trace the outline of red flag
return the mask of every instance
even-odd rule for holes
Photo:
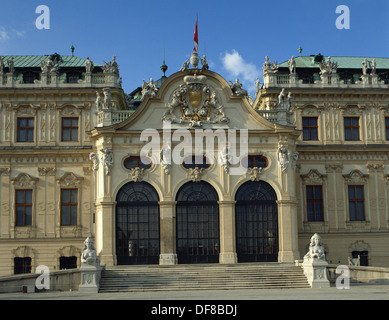
[[[194,50],[196,52],[198,52],[198,18],[196,15],[196,21],[194,35],[194,41],[195,45]]]

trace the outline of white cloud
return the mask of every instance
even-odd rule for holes
[[[5,41],[9,39],[10,38],[9,35],[8,31],[5,31],[7,30],[3,27],[0,27],[0,41]]]
[[[0,25],[0,41],[4,42],[10,40],[11,38],[14,39],[16,35],[17,38],[23,38],[25,35],[25,31],[21,31],[13,29],[9,30],[4,27],[1,27]]]
[[[257,77],[259,77],[259,71],[255,65],[251,63],[246,62],[240,54],[233,48],[232,53],[226,52],[221,58],[223,66],[231,76],[235,78],[239,78],[239,80],[249,92],[255,91],[255,82]]]
[[[15,30],[15,34],[19,37],[21,38],[24,37],[25,33],[25,31],[19,31]]]

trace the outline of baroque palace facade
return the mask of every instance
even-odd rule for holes
[[[165,75],[157,81],[150,81],[128,95],[123,92],[116,58],[99,66],[88,59],[54,54],[49,56],[17,56],[0,58],[0,275],[34,272],[37,266],[46,265],[52,270],[78,267],[85,237],[93,237],[101,263],[108,266],[120,264],[232,263],[262,261],[291,263],[302,258],[307,250],[312,233],[320,233],[329,263],[348,264],[348,258],[360,256],[362,265],[385,266],[389,265],[389,89],[389,58],[298,56],[280,64],[266,60],[263,66],[263,83],[253,99],[237,80],[230,83],[209,69],[204,58],[200,66],[196,54],[177,72],[166,78],[166,66],[161,67]],[[204,145],[215,140],[204,152],[195,142],[202,141]],[[196,133],[204,134],[197,141]]]

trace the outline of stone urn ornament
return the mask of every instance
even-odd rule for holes
[[[191,65],[196,69],[198,68],[199,60],[198,53],[196,52],[192,52],[192,54],[190,60]]]

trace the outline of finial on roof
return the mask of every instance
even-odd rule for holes
[[[165,72],[166,72],[168,68],[166,64],[165,65],[165,61],[163,61],[163,63],[160,68],[161,68],[161,69],[163,73],[163,77],[166,77]]]
[[[70,47],[72,54],[72,56],[74,56],[74,52],[75,48],[73,45],[73,43],[71,47]]]
[[[301,46],[299,46],[298,50],[301,57],[301,54],[303,50]]]
[[[163,63],[160,68],[163,73],[163,77],[166,77],[165,72],[167,71],[168,67],[165,63],[165,48],[164,51]]]

